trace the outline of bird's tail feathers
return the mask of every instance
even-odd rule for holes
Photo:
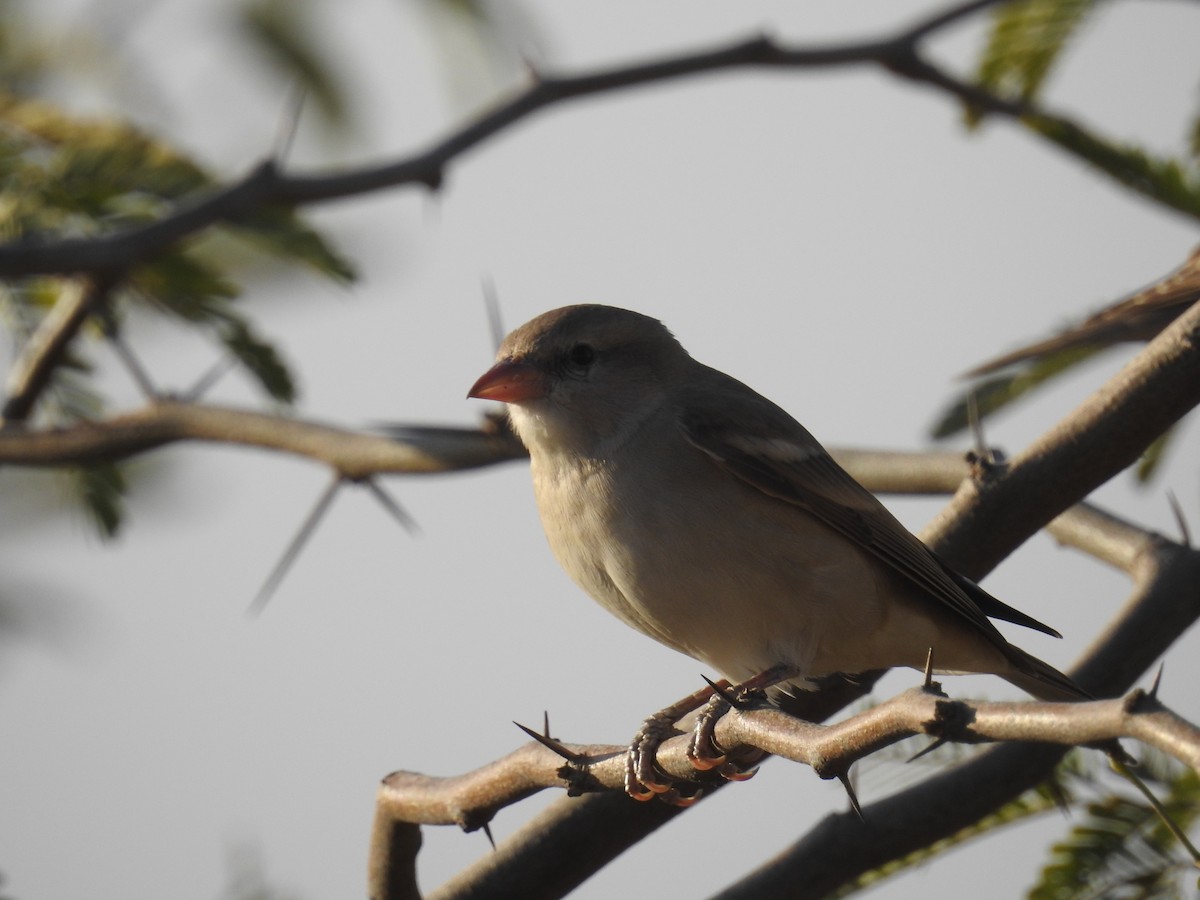
[[[1092,695],[1079,686],[1068,676],[1043,661],[1016,647],[1010,647],[1009,657],[1015,670],[1003,676],[1007,681],[1039,699],[1049,701],[1081,701],[1095,699]]]

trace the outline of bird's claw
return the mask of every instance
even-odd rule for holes
[[[727,755],[717,742],[715,736],[715,729],[718,721],[731,707],[730,701],[720,694],[715,693],[697,717],[693,730],[687,753],[692,766],[699,771],[707,771],[723,766],[727,761]]]
[[[693,793],[687,794],[682,793],[677,787],[673,787],[665,793],[657,795],[662,801],[678,808],[687,808],[696,804],[701,798],[703,794],[703,790],[696,788]]]
[[[760,767],[756,765],[744,768],[733,762],[729,761],[720,766],[718,770],[718,774],[727,781],[736,782],[748,781],[758,773]]]
[[[667,795],[673,790],[672,785],[662,780],[655,759],[658,748],[664,740],[678,733],[672,720],[661,712],[644,719],[642,726],[632,740],[627,752],[624,786],[626,792],[633,800],[646,801],[658,797],[669,799]]]
[[[715,770],[720,777],[732,781],[742,781],[753,777],[764,754],[738,752],[736,761],[730,759],[728,752],[717,743],[715,733],[717,722],[732,708],[751,709],[765,700],[764,689],[795,674],[794,668],[778,664],[739,685],[731,686],[728,681],[714,682],[706,678],[707,688],[696,692],[644,720],[627,751],[624,784],[627,795],[636,800],[645,801],[658,797],[673,805],[689,806],[699,798],[700,791],[684,794],[659,769],[656,762],[657,750],[666,739],[682,733],[674,724],[683,716],[695,710],[700,709],[690,737],[687,754],[692,765],[699,773]]]

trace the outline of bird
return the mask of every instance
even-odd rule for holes
[[[995,674],[1043,700],[1076,701],[1089,697],[1072,679],[1006,640],[989,619],[999,619],[1060,637],[1057,631],[1005,604],[945,564],[844,469],[799,422],[780,407],[734,378],[693,359],[662,322],[633,310],[583,303],[548,311],[506,335],[493,365],[471,387],[468,397],[504,402],[515,434],[528,450],[539,516],[554,556],[579,587],[622,622],[675,650],[701,661],[737,685],[775,678],[784,691],[809,690],[823,679],[894,667],[924,668],[930,652],[937,672]]]

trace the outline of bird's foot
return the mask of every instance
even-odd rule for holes
[[[656,764],[656,753],[662,742],[682,733],[667,714],[659,713],[646,719],[631,743],[626,756],[625,791],[631,798],[641,801],[656,799],[678,807],[687,807],[696,803],[704,792],[702,787],[688,782],[679,782],[664,775]],[[716,768],[719,777],[728,781],[745,781],[757,774],[759,761],[766,755],[757,750],[743,759],[731,760],[710,740],[711,752],[706,750],[703,757],[694,756],[692,748],[697,740],[695,730],[688,751],[691,762],[700,772]]]
[[[751,708],[764,702],[766,688],[795,676],[794,667],[777,665],[735,687],[725,680],[717,682],[706,680],[707,686],[644,720],[627,751],[624,787],[630,798],[642,801],[658,798],[680,805],[689,805],[698,799],[699,793],[685,793],[658,768],[656,761],[657,750],[665,740],[682,733],[674,724],[685,715],[703,707],[694,726],[688,749],[689,761],[698,772],[706,772],[716,769],[722,778],[735,781],[746,780],[757,772],[756,764],[766,755],[753,749],[732,760],[726,750],[720,747],[715,738],[717,721],[732,707]]]
[[[681,733],[674,725],[675,717],[671,715],[671,710],[663,710],[645,719],[631,742],[626,755],[625,791],[631,798],[641,801],[647,801],[659,796],[665,797],[674,787],[662,777],[655,760],[658,748],[666,739]]]
[[[694,725],[688,749],[688,756],[694,768],[701,771],[719,769],[722,776],[729,780],[746,780],[755,774],[756,768],[748,768],[729,761],[728,754],[716,739],[716,728],[719,721],[731,708],[742,709],[756,708],[766,702],[765,690],[757,686],[757,680],[726,688],[714,684],[712,697],[700,712]]]
[[[641,727],[631,742],[626,759],[625,792],[634,799],[645,801],[656,797],[681,805],[689,805],[699,797],[680,793],[658,768],[655,759],[659,746],[668,738],[684,733],[674,726],[679,719],[704,705],[717,692],[727,690],[730,686],[728,681],[713,682],[706,679],[707,685],[644,720]]]
[[[716,725],[732,705],[729,699],[719,693],[715,692],[697,718],[693,730],[687,753],[692,766],[699,771],[707,771],[723,766],[727,761],[726,751],[718,743],[715,736]]]

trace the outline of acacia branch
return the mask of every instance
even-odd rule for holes
[[[22,421],[28,417],[42,394],[50,383],[54,370],[62,364],[70,344],[88,319],[105,300],[108,289],[107,281],[78,279],[64,284],[53,307],[42,319],[22,347],[10,370],[5,389],[6,398],[0,411],[0,424]]]
[[[1041,527],[1138,459],[1148,445],[1200,402],[1200,307],[1199,303],[1179,317],[1081,405],[1014,459],[1000,477],[985,481],[967,481],[922,536],[963,573],[977,577],[994,567]]]
[[[489,419],[481,428],[392,428],[392,437],[370,434],[290,417],[228,407],[162,400],[123,414],[64,427],[38,430],[11,428],[0,430],[0,465],[62,466],[123,459],[179,442],[198,441],[255,447],[309,458],[324,463],[345,479],[358,480],[374,474],[430,474],[476,468],[526,456],[525,451],[508,429]]]
[[[1087,133],[1067,118],[1048,114],[1028,103],[998,95],[944,71],[919,53],[921,41],[1002,0],[976,0],[953,7],[883,39],[818,46],[784,46],[766,36],[734,42],[722,47],[576,75],[553,76],[540,74],[528,88],[421,152],[398,160],[332,174],[284,174],[273,159],[263,162],[241,180],[181,205],[175,212],[149,224],[97,237],[50,240],[30,237],[0,246],[0,277],[87,272],[119,272],[205,228],[220,223],[236,223],[263,208],[275,205],[295,207],[413,184],[438,188],[449,162],[537,111],[572,99],[727,69],[742,68],[807,69],[871,65],[952,96],[978,111],[1011,119],[1041,122],[1061,132]],[[1200,211],[1143,179],[1125,185],[1194,217]],[[1080,145],[1059,143],[1062,149],[1080,154]]]
[[[832,726],[800,720],[778,709],[732,710],[717,723],[717,742],[732,752],[749,746],[811,767],[825,779],[848,771],[853,762],[917,734],[964,743],[1023,741],[1078,746],[1131,737],[1158,749],[1200,772],[1200,730],[1139,689],[1122,698],[1083,703],[981,702],[948,699],[944,694],[913,688]],[[462,776],[438,777],[398,771],[385,778],[377,801],[392,816],[413,824],[452,825],[471,831],[489,821],[501,809],[546,788],[565,788],[573,794],[605,789],[621,791],[624,785],[626,746],[561,744],[563,756],[533,741],[503,758]],[[691,736],[681,735],[663,743],[656,758],[663,773],[680,782],[715,783],[695,770],[686,753]]]

